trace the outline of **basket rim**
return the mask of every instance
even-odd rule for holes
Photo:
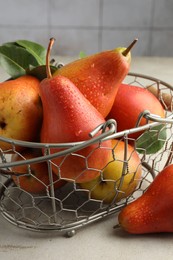
[[[22,146],[29,148],[36,148],[45,149],[45,154],[41,156],[34,159],[27,160],[28,163],[41,162],[49,160],[66,155],[66,154],[78,151],[92,144],[108,140],[122,137],[134,133],[150,129],[152,127],[157,126],[164,123],[169,123],[173,124],[173,117],[169,116],[163,119],[160,118],[156,115],[150,114],[150,112],[145,110],[146,116],[144,116],[152,122],[142,126],[138,126],[134,128],[125,130],[120,132],[116,132],[116,122],[114,119],[110,119],[105,122],[94,129],[90,134],[90,139],[77,142],[61,143],[50,143],[32,142],[13,139],[8,138],[0,136],[0,141],[8,142],[13,146],[17,145]],[[159,84],[161,84],[173,90],[173,86],[167,83],[156,78],[141,74],[129,72],[127,76],[132,76],[138,78],[142,78],[146,79],[151,80]],[[9,163],[5,162],[0,164],[0,169],[21,164],[21,160],[17,162]],[[67,148],[62,151],[50,154],[49,148]],[[102,133],[95,137],[94,135],[100,131],[102,129]],[[3,152],[9,152],[7,151],[0,151]],[[110,128],[107,130],[105,129]]]

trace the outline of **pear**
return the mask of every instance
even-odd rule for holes
[[[112,149],[114,161],[111,154],[109,162],[103,171],[103,173],[97,178],[89,182],[81,183],[80,186],[84,189],[90,191],[90,195],[92,199],[102,200],[104,203],[108,203],[117,202],[124,198],[130,196],[135,190],[141,179],[142,170],[141,163],[140,159],[137,153],[131,145],[127,145],[126,160],[125,159],[125,143],[122,141],[112,140]]]
[[[125,130],[134,128],[136,125],[140,114],[146,110],[149,110],[151,114],[155,114],[163,118],[165,117],[165,112],[163,107],[159,100],[150,92],[146,89],[136,85],[131,85],[122,83],[119,89],[111,110],[106,119],[115,119],[117,123],[117,129],[119,132]],[[128,136],[131,138],[137,139],[143,132],[139,131]],[[147,124],[147,120],[143,117],[141,121],[140,120],[139,126],[141,126]]]
[[[156,177],[143,195],[123,208],[118,217],[119,225],[125,230],[130,233],[137,234],[150,233],[169,232],[173,232],[173,195],[172,197],[173,191],[173,163],[163,169]]]
[[[120,84],[122,82],[129,71],[131,60],[131,55],[130,51],[132,47],[133,47],[137,40],[135,39],[128,48],[120,47],[113,50],[104,51],[96,54],[85,57],[86,58],[79,59],[59,68],[54,74],[54,76],[58,75],[62,75],[70,79],[79,89],[83,94],[91,103],[103,116],[105,118],[110,111],[112,106]]]
[[[18,78],[14,80],[10,80],[0,83],[0,136],[7,138],[20,140],[25,141],[38,141],[41,128],[42,118],[42,109],[41,100],[39,94],[39,80],[32,76],[26,75]],[[7,150],[12,148],[12,146],[9,142],[0,141],[0,146],[2,150]],[[16,150],[21,151],[22,147],[16,146]]]
[[[66,77],[59,75],[52,77],[49,66],[49,55],[51,47],[54,41],[52,38],[48,47],[47,58],[47,63],[46,61],[48,77],[41,82],[40,87],[40,92],[43,108],[43,122],[41,132],[41,142],[46,143],[63,143],[83,141],[90,139],[89,133],[99,125],[105,123],[105,119],[103,117],[96,109],[84,96],[74,84]],[[88,181],[97,177],[102,169],[107,164],[110,157],[111,149],[111,140],[101,143],[93,144],[75,153],[53,159],[52,162],[53,171],[61,177],[70,181],[74,181],[77,183]],[[60,151],[62,149],[54,148],[50,148],[50,154]]]
[[[15,173],[12,177],[14,183],[22,189],[30,193],[37,194],[46,193],[49,189],[50,191],[50,181],[49,177],[48,166],[46,162],[45,161],[40,163],[35,163],[28,165],[29,164],[14,166],[11,168],[12,172],[16,172]],[[12,162],[24,160],[33,159],[38,157],[42,155],[42,151],[35,149],[29,149],[27,148],[20,153],[16,153],[12,155],[11,160]],[[53,182],[53,186],[56,190],[57,189],[65,185],[65,181],[59,180],[58,176],[54,174],[52,176]]]

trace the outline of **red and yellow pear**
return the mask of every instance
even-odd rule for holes
[[[119,87],[121,83],[127,75],[129,71],[131,60],[131,50],[138,39],[135,39],[128,48],[120,47],[113,50],[104,51],[99,53],[88,56],[84,58],[73,61],[58,69],[54,74],[54,76],[61,75],[66,77],[72,81],[76,86],[98,111],[105,117],[107,116],[110,111],[112,106]]]
[[[50,50],[55,39],[51,39],[48,49],[47,56],[47,72],[48,77],[41,82],[40,87],[40,92],[43,108],[43,122],[41,132],[41,142],[46,143],[64,143],[84,141],[90,139],[89,133],[99,125],[105,123],[105,119],[103,117],[96,109],[84,96],[76,86],[66,77],[59,75],[52,77],[50,72],[49,61]],[[105,167],[110,157],[111,149],[111,140],[100,143],[93,144],[77,152],[53,159],[52,162],[53,162],[52,166],[55,173],[60,175],[63,178],[79,183],[88,181],[99,176],[101,169]],[[61,151],[63,149],[57,148],[51,148],[50,151],[51,154]]]
[[[150,92],[147,89],[137,86],[125,84],[121,84],[119,88],[111,110],[108,116],[107,115],[107,119],[111,118],[116,120],[117,124],[117,128],[118,132],[134,128],[136,125],[139,117],[141,113],[147,110],[152,114],[154,114],[161,117],[165,117],[165,112],[163,107],[158,99]],[[142,134],[141,131],[128,135],[132,138],[136,139]],[[146,125],[147,121],[144,117],[140,122],[139,126]]]
[[[92,199],[95,199],[103,201],[105,203],[117,202],[124,198],[130,196],[134,191],[139,183],[141,179],[142,170],[140,158],[134,148],[128,144],[126,149],[126,144],[122,141],[112,140],[112,149],[113,155],[110,159],[108,164],[103,171],[102,175],[89,182],[79,184],[83,189],[88,190]],[[127,155],[126,153],[127,158],[125,158],[125,151],[127,148]]]
[[[118,219],[120,227],[124,230],[130,233],[135,234],[155,233],[168,232],[173,232],[173,195],[172,197],[173,191],[173,165],[171,164],[163,169],[156,177],[142,196],[141,196],[123,208],[119,214]]]
[[[49,191],[52,184],[54,189],[58,189],[66,184],[66,182],[62,180],[56,175],[52,172],[52,180],[51,180],[49,175],[47,162],[44,162],[46,161],[38,163],[38,162],[30,164],[31,165],[25,164],[21,164],[17,166],[14,166],[10,169],[16,174],[11,176],[15,184],[23,190],[34,194],[45,193]],[[30,159],[34,159],[42,155],[42,151],[35,149],[25,149],[20,153],[16,153],[12,155],[11,161],[13,162],[26,160]]]
[[[0,136],[7,138],[20,140],[25,141],[38,141],[41,127],[42,119],[42,107],[40,98],[39,93],[39,80],[33,76],[25,75],[13,80],[8,81],[0,83]],[[12,148],[11,144],[7,142],[0,141],[0,146],[2,150],[7,150]],[[22,148],[16,146],[16,150],[21,150]]]

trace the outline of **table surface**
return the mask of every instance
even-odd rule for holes
[[[117,259],[126,260],[130,259],[137,260],[150,259],[155,260],[172,259],[173,251],[173,234],[161,234],[139,235],[130,235],[120,229],[114,230],[113,227],[117,222],[117,213],[93,224],[87,226],[78,230],[74,236],[70,238],[65,238],[62,234],[49,232],[43,233],[28,231],[14,226],[8,222],[0,214],[0,229],[1,233],[0,240],[0,259],[17,260],[21,259],[24,260],[35,259],[40,260],[69,259],[74,260],[78,258],[83,260],[88,259],[94,260],[101,259]],[[167,58],[133,57],[130,71],[155,77],[168,83],[173,85],[173,58]],[[0,72],[0,80],[2,81],[8,77],[1,69]],[[70,59],[61,57],[60,61],[67,61]]]

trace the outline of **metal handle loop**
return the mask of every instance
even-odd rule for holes
[[[154,122],[166,124],[166,123],[171,124],[173,124],[173,117],[172,115],[165,118],[160,117],[160,116],[155,114],[151,114],[149,110],[143,110],[145,111],[141,112],[139,116],[135,127],[138,127],[139,126],[142,119],[143,118],[145,118],[148,122],[149,120]]]
[[[173,124],[173,116],[172,115],[165,118],[161,118],[160,116],[153,114],[148,113],[143,117],[148,118],[146,119],[154,122],[162,123],[167,124],[165,123],[172,124]]]

